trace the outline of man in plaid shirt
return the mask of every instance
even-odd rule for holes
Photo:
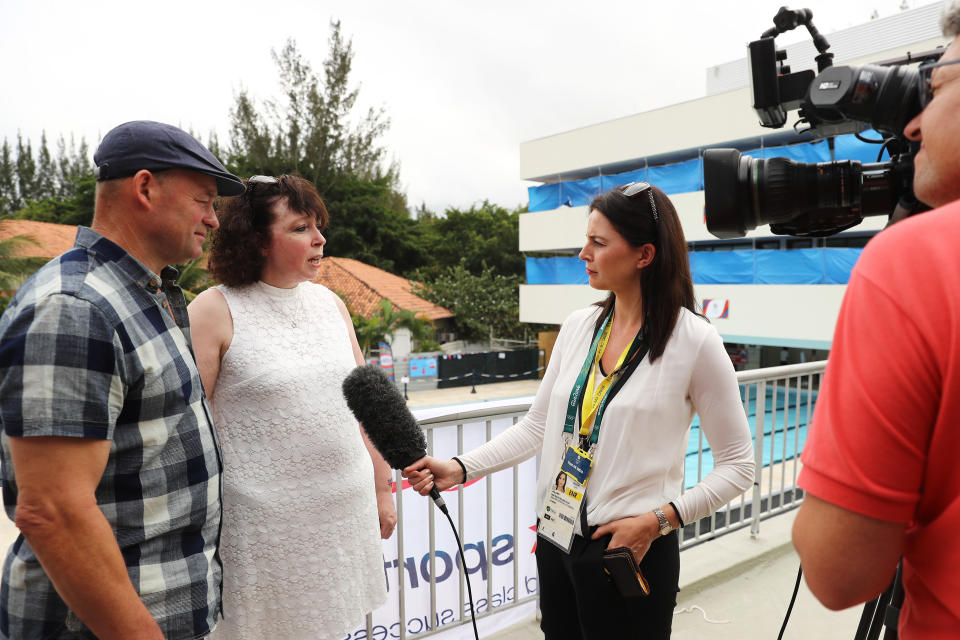
[[[220,615],[221,566],[217,549],[220,526],[220,458],[217,440],[192,352],[182,291],[175,285],[176,271],[167,266],[200,256],[207,233],[218,226],[213,207],[217,195],[239,195],[245,187],[206,148],[182,130],[155,122],[139,121],[121,125],[107,134],[95,155],[99,179],[92,228],[80,227],[74,248],[44,266],[20,289],[0,320],[0,407],[3,497],[6,511],[22,532],[4,561],[0,591],[0,637],[19,639],[187,639],[208,636]]]

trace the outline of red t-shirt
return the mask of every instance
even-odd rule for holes
[[[834,339],[809,438],[802,456],[804,465],[798,484],[819,498],[853,512],[883,520],[909,523],[903,555],[905,600],[900,619],[900,636],[903,640],[960,637],[960,425],[960,206],[960,201],[906,220],[870,240],[852,273],[837,322]]]

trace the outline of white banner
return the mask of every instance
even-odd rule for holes
[[[470,579],[476,613],[483,614],[538,592],[534,551],[536,540],[534,502],[537,460],[531,459],[519,466],[517,488],[517,523],[518,537],[514,537],[514,490],[513,469],[508,469],[470,483],[463,490],[463,530],[459,532],[464,549],[462,558],[448,520],[428,497],[421,497],[405,484],[398,501],[402,516],[403,559],[398,552],[398,533],[383,544],[384,569],[388,591],[388,603],[374,612],[372,636],[362,627],[347,635],[343,640],[384,640],[401,638],[401,624],[408,638],[448,626],[450,630],[431,636],[440,640],[469,640],[473,637],[466,583],[463,587],[463,611],[461,605],[460,573],[464,566]],[[535,611],[535,601],[478,620],[480,635],[487,635],[532,616]],[[432,429],[434,456],[448,458],[457,454],[457,427]],[[464,424],[464,450],[469,450],[486,442],[486,423]],[[459,511],[457,489],[442,493],[456,527]],[[436,615],[430,615],[430,576],[436,576]],[[436,548],[435,562],[432,567],[429,551],[431,516]],[[513,419],[502,419],[493,423],[493,436],[510,426]],[[489,488],[491,503],[491,531],[488,542],[486,507]],[[402,588],[405,614],[400,620],[400,594]],[[514,562],[519,568],[518,584],[514,585]],[[466,624],[454,626],[462,618]]]

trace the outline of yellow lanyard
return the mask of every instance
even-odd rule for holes
[[[584,436],[590,435],[595,413],[601,401],[609,390],[632,345],[628,344],[620,356],[613,371],[602,379],[594,391],[595,377],[598,366],[606,347],[612,327],[612,316],[611,322],[607,323],[599,342],[594,362],[590,371],[581,411],[581,421],[580,434]]]

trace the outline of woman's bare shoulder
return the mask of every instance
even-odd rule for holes
[[[222,292],[216,288],[209,288],[197,295],[188,306],[188,311],[193,334],[206,334],[221,339],[217,341],[229,341],[233,333],[233,322],[228,303]]]

